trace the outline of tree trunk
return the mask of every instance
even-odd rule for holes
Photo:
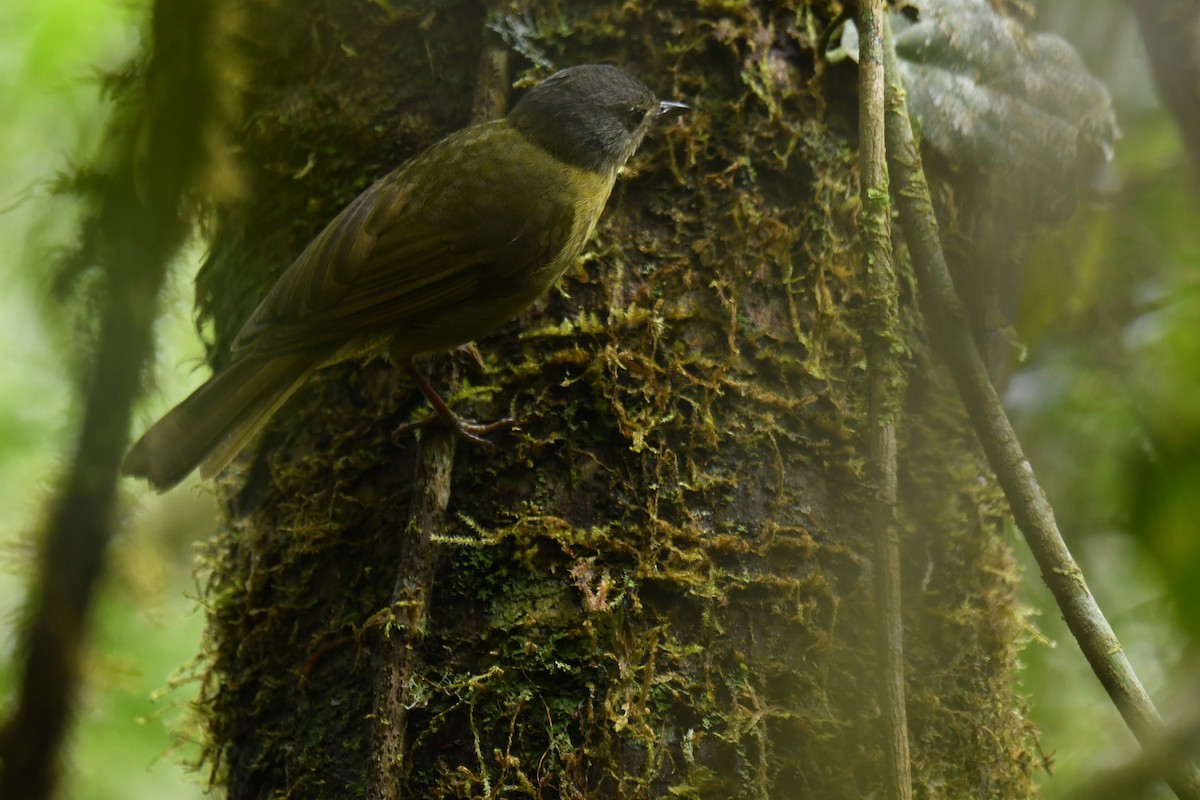
[[[430,369],[436,386],[459,385],[454,407],[479,419],[515,415],[519,428],[494,435],[495,450],[451,443],[436,431],[392,441],[392,430],[424,407],[400,368],[380,361],[325,370],[282,411],[271,429],[220,483],[229,523],[210,549],[208,671],[203,700],[212,760],[231,797],[858,798],[883,795],[872,588],[871,488],[864,463],[867,403],[852,68],[826,69],[814,50],[835,4],[540,2],[492,13],[472,2],[249,3],[244,25],[252,56],[241,142],[251,196],[220,213],[211,255],[198,280],[199,309],[215,322],[214,363],[276,275],[318,230],[368,183],[468,119],[494,54],[508,51],[517,78],[541,58],[557,68],[583,62],[620,63],[662,95],[695,104],[686,122],[653,132],[614,193],[585,261],[519,320]],[[1013,570],[1003,537],[1004,507],[942,370],[924,354],[913,297],[901,298],[912,364],[900,436],[907,688],[917,797],[1030,797],[1031,736],[1012,686],[1019,621],[1012,595]]]

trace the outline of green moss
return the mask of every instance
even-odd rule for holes
[[[415,797],[856,798],[879,793],[870,550],[863,443],[866,389],[864,268],[855,227],[859,206],[853,141],[827,105],[840,77],[825,75],[811,50],[827,4],[592,2],[526,5],[502,26],[554,64],[615,60],[698,108],[684,123],[653,135],[621,181],[585,261],[522,319],[478,343],[479,358],[454,356],[465,384],[455,403],[482,418],[513,414],[519,422],[494,451],[459,447],[446,529],[434,539],[441,554],[420,649],[408,727],[408,789]],[[371,747],[375,655],[394,614],[389,604],[407,518],[415,442],[389,440],[393,426],[423,407],[396,371],[379,361],[328,371],[300,395],[226,488],[231,528],[210,550],[210,670],[205,701],[216,752],[235,797],[360,794]],[[387,165],[466,119],[482,16],[473,6],[395,7],[379,29],[311,4],[264,64],[246,135],[247,159],[264,166],[251,207],[230,214],[201,283],[205,312],[218,320],[218,342],[225,342],[271,279],[321,222]],[[906,618],[915,773],[921,797],[1028,797],[1029,742],[1010,687],[1017,618],[1001,530],[1002,510],[943,375],[925,367],[902,416]],[[322,69],[297,78],[289,55],[308,46],[312,27],[329,40]],[[923,357],[918,317],[905,296],[897,351]]]

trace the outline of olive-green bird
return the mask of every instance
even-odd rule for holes
[[[442,418],[464,437],[477,440],[488,427],[472,425],[454,416],[412,364],[414,355],[449,349],[480,337],[516,315],[544,293],[579,258],[611,192],[617,172],[633,154],[655,118],[685,111],[686,104],[658,100],[642,82],[614,66],[586,65],[564,69],[528,90],[505,118],[456,131],[371,186],[336,216],[280,277],[233,341],[235,359],[152,426],[125,457],[124,473],[145,478],[160,491],[177,484],[198,465],[205,479],[221,471],[316,369],[378,351],[405,365]]]

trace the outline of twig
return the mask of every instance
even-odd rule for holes
[[[1142,747],[1155,750],[1162,737],[1162,719],[1140,682],[1061,536],[1052,510],[1027,461],[975,345],[964,308],[955,291],[942,250],[927,183],[911,128],[887,19],[883,23],[887,99],[886,136],[895,197],[911,255],[932,340],[947,361],[987,457],[1008,500],[1014,516],[1071,631],[1092,668]],[[1179,799],[1200,800],[1200,776],[1193,765],[1172,770],[1166,778]]]
[[[1142,750],[1139,755],[1127,763],[1104,771],[1070,796],[1079,800],[1134,800],[1152,796],[1162,775],[1176,765],[1184,762],[1200,749],[1200,716],[1193,713],[1191,717],[1175,725],[1166,731],[1156,748]]]
[[[452,469],[457,437],[445,426],[430,426],[422,432],[408,525],[404,533],[390,605],[394,617],[379,648],[374,715],[376,731],[372,749],[366,797],[372,800],[399,800],[406,772],[405,753],[408,711],[412,705],[412,682],[416,669],[418,643],[425,629],[436,561],[436,549],[431,536],[441,528],[450,495]]]
[[[863,0],[859,4],[859,126],[862,211],[859,224],[867,266],[867,353],[869,369],[870,435],[868,448],[876,496],[872,511],[875,544],[876,578],[876,620],[880,675],[880,703],[883,713],[888,800],[912,800],[910,757],[905,692],[899,537],[895,516],[897,497],[896,417],[903,378],[895,357],[898,334],[897,288],[891,248],[891,208],[889,200],[884,135],[884,74],[881,25],[884,0]]]

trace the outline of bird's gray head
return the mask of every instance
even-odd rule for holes
[[[634,152],[656,116],[679,114],[688,108],[685,104],[659,100],[643,83],[617,67],[602,65],[581,65],[561,70],[527,91],[507,117],[510,124],[540,146],[562,160],[577,166],[601,172],[614,171],[622,166]]]

